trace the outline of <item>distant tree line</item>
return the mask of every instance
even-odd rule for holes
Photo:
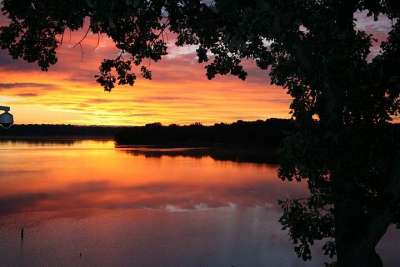
[[[105,138],[113,138],[120,131],[128,127],[102,126],[88,126],[66,125],[33,124],[28,124],[26,125],[15,125],[9,129],[4,129],[0,127],[0,138],[4,139],[21,138],[43,138],[50,137],[48,138],[61,137],[59,138],[65,137],[66,138],[71,137],[88,138],[92,137]]]
[[[174,124],[167,126],[163,126],[159,123],[148,124],[143,127],[133,127],[127,128],[117,133],[116,138],[117,143],[123,145],[147,145],[170,146],[228,146],[226,145],[241,146],[278,147],[281,142],[288,132],[292,129],[293,125],[291,120],[283,119],[267,119],[269,120],[245,121],[238,121],[230,124],[218,123],[211,126],[205,126],[198,123],[185,126],[181,126]]]

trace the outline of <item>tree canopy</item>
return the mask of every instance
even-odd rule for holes
[[[43,71],[57,62],[57,49],[62,43],[65,31],[82,29],[110,37],[121,52],[118,57],[104,60],[95,79],[109,92],[116,84],[134,84],[138,72],[146,79],[153,77],[144,60],[158,61],[167,54],[167,43],[164,37],[166,31],[176,34],[176,46],[197,45],[198,62],[206,64],[207,78],[229,74],[245,80],[247,73],[241,61],[251,59],[271,77],[271,83],[284,87],[293,98],[290,108],[298,130],[284,142],[280,177],[289,180],[308,180],[312,197],[306,200],[287,200],[281,202],[284,212],[281,221],[289,230],[299,256],[310,260],[310,246],[316,240],[329,239],[323,249],[332,256],[337,254],[338,266],[381,266],[381,262],[374,248],[391,223],[399,223],[400,182],[398,134],[388,122],[400,113],[400,3],[394,0],[216,0],[207,2],[198,0],[23,0],[4,0],[2,10],[9,20],[8,24],[0,28],[0,48],[7,49],[13,58],[21,58],[29,62],[37,62]],[[375,41],[371,34],[356,28],[355,17],[356,12],[363,12],[377,21],[380,15],[388,17],[393,24],[387,40],[382,43],[378,54],[370,54]]]

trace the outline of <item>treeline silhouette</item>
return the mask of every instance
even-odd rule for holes
[[[133,127],[121,130],[116,135],[115,141],[120,145],[145,145],[168,146],[227,146],[264,147],[276,148],[293,126],[292,120],[284,119],[267,119],[269,120],[245,121],[238,121],[230,124],[218,123],[211,126],[205,126],[198,123],[190,125],[182,126],[174,125],[164,126],[159,123],[155,123],[140,127]]]
[[[292,120],[282,119],[267,119],[269,120],[247,121],[238,121],[230,124],[218,123],[211,126],[205,126],[198,123],[180,126],[175,124],[164,126],[159,123],[153,123],[142,126],[88,126],[66,125],[50,125],[46,124],[36,125],[32,124],[22,125],[15,125],[9,129],[0,128],[0,139],[26,139],[67,138],[114,138],[118,145],[141,145],[164,146],[168,147],[180,146],[184,147],[190,146],[194,147],[207,146],[237,146],[259,148],[271,147],[274,148],[278,146],[287,133],[293,126]]]
[[[66,125],[32,124],[28,124],[26,125],[15,125],[8,129],[4,129],[0,127],[0,138],[5,139],[13,139],[36,138],[113,138],[119,132],[129,127],[117,126],[88,126]]]

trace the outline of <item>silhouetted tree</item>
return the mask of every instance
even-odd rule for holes
[[[310,258],[309,246],[316,240],[330,238],[324,248],[331,255],[337,254],[337,265],[342,266],[380,266],[381,262],[374,249],[390,223],[397,223],[400,186],[398,144],[395,131],[389,122],[399,111],[400,75],[400,10],[398,0],[218,0],[208,2],[197,0],[23,0],[3,0],[3,11],[10,19],[9,25],[1,28],[0,38],[1,48],[8,49],[13,58],[22,58],[30,62],[37,62],[43,70],[56,63],[56,50],[66,29],[74,30],[87,27],[94,33],[107,34],[122,52],[117,58],[103,60],[97,80],[108,91],[116,84],[133,84],[136,78],[132,68],[136,66],[144,78],[151,78],[151,72],[143,63],[143,59],[160,60],[168,51],[163,35],[166,30],[177,34],[176,45],[198,45],[197,54],[200,63],[206,62],[207,78],[229,74],[245,79],[246,73],[241,63],[242,59],[253,59],[261,69],[268,71],[273,83],[284,87],[293,98],[291,106],[292,114],[298,124],[298,131],[284,143],[285,156],[280,172],[282,179],[308,179],[312,196],[307,200],[283,201],[284,214],[281,220],[284,226],[289,228],[292,239],[298,244],[296,250],[305,260]],[[393,26],[378,55],[370,55],[373,39],[368,33],[355,28],[355,12],[365,12],[376,20],[381,13],[392,20]],[[84,17],[89,17],[89,25],[84,25]]]

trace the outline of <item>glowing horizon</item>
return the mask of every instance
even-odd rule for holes
[[[206,78],[204,67],[197,63],[193,47],[170,47],[168,55],[158,63],[151,63],[154,79],[149,81],[139,77],[134,86],[121,86],[114,88],[111,93],[104,92],[101,86],[95,82],[94,76],[97,72],[99,64],[104,58],[114,58],[118,52],[112,42],[104,36],[98,44],[98,36],[91,34],[84,40],[82,48],[74,46],[82,36],[82,31],[72,34],[71,39],[64,37],[64,42],[58,50],[58,63],[47,72],[42,72],[36,64],[30,64],[19,60],[14,62],[5,50],[0,51],[0,103],[11,107],[16,124],[66,124],[89,125],[143,125],[147,123],[158,122],[165,124],[188,124],[198,122],[205,124],[212,124],[220,122],[232,122],[238,120],[252,120],[272,118],[289,118],[289,108],[290,98],[283,89],[269,84],[267,73],[258,70],[254,64],[247,63],[248,79],[244,82],[234,77],[218,77],[210,81]]]

